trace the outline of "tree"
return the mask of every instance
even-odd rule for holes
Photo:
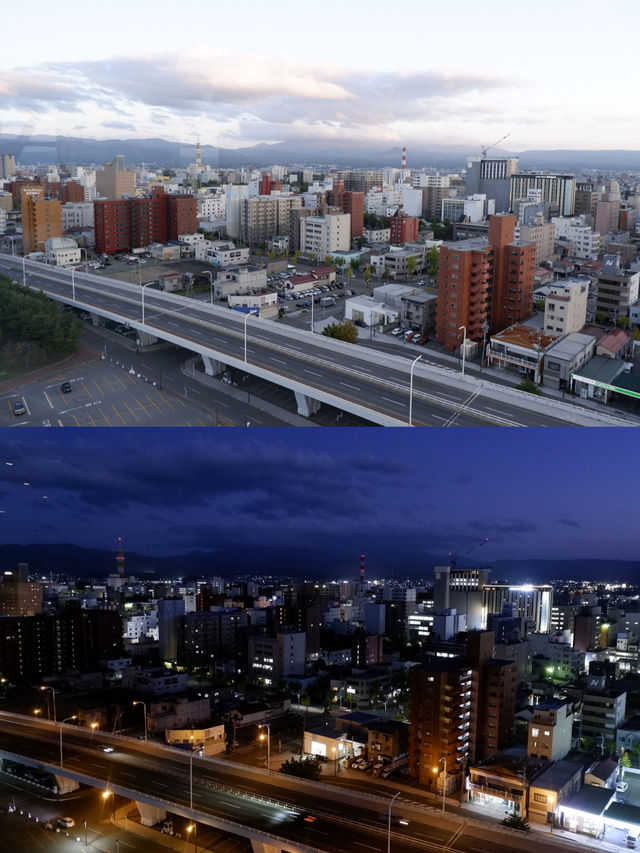
[[[413,277],[416,272],[417,266],[416,257],[409,257],[407,261],[407,272],[409,276]]]
[[[368,284],[370,280],[371,276],[371,268],[368,266],[366,266],[363,272],[363,278],[366,284]]]
[[[620,766],[625,768],[632,766],[631,758],[626,749],[622,754],[619,761]]]
[[[532,394],[537,395],[541,395],[541,391],[534,381],[529,377],[525,376],[517,387],[519,389]]]
[[[336,322],[326,326],[321,333],[328,337],[352,343],[357,343],[358,337],[357,329],[354,323],[348,319],[342,322]]]
[[[307,756],[297,759],[293,757],[284,762],[281,766],[281,772],[285,774],[314,781],[319,781],[322,771],[322,766],[316,756]]]
[[[439,257],[439,253],[437,247],[433,246],[427,253],[427,261],[428,267],[427,271],[429,276],[434,278],[437,277],[438,271]]]
[[[521,817],[515,814],[510,814],[508,817],[501,821],[501,824],[506,827],[524,832],[530,832],[530,827],[527,821]]]
[[[347,280],[349,280],[353,277],[354,273],[351,267],[349,265],[345,271],[344,275]]]
[[[360,264],[361,264],[360,258],[355,258],[350,261],[350,265],[351,269],[355,272],[356,271],[360,268]]]
[[[618,325],[626,330],[629,326],[629,320],[628,316],[624,315],[621,315],[618,319]]]
[[[633,331],[632,337],[634,341],[640,341],[640,327],[636,327]]]
[[[600,325],[604,325],[606,318],[606,314],[603,312],[598,312],[596,315],[596,322]]]
[[[544,311],[545,309],[545,300],[543,299],[536,299],[534,303],[535,304],[535,308],[540,311]]]

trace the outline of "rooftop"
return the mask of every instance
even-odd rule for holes
[[[619,374],[624,371],[624,362],[617,359],[612,359],[606,356],[598,355],[593,358],[579,369],[579,373],[572,374],[576,378],[590,379],[606,385],[611,385]]]
[[[515,324],[500,332],[491,336],[492,343],[507,345],[518,346],[525,349],[529,349],[533,352],[544,351],[553,343],[558,340],[559,335],[549,335],[537,329],[521,324]]]
[[[616,329],[606,335],[598,341],[598,346],[603,346],[612,352],[618,352],[626,346],[630,337],[629,333],[621,329]]]
[[[615,795],[613,790],[606,788],[587,784],[583,786],[581,790],[568,797],[560,805],[560,809],[569,809],[582,812],[593,815],[601,815],[611,802]]]
[[[577,774],[582,772],[582,765],[580,764],[564,760],[560,760],[555,762],[552,766],[543,771],[535,780],[535,786],[541,788],[558,792]]]

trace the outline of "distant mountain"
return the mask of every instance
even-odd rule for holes
[[[123,154],[127,163],[133,165],[142,164],[183,167],[195,161],[195,145],[173,142],[158,138],[101,140],[62,136],[18,136],[0,133],[0,152],[14,154],[19,165],[64,163],[99,164],[112,160],[117,154]],[[272,144],[262,143],[233,150],[202,144],[202,161],[212,167],[228,168],[246,166],[264,167],[279,163],[286,165],[327,165],[362,168],[370,167],[401,166],[401,146],[390,147],[366,141],[337,141],[313,140],[300,138]],[[640,150],[535,150],[516,153],[495,148],[489,152],[494,156],[519,156],[520,168],[564,171],[597,170],[640,170]],[[458,169],[465,167],[466,155],[480,152],[466,146],[426,144],[407,148],[407,164],[412,168],[430,167]]]
[[[236,574],[285,576],[324,579],[357,576],[357,567],[352,564],[339,565],[329,557],[316,556],[316,562],[309,561],[304,553],[276,549],[268,552],[261,546],[254,549],[245,548],[242,552],[216,553],[199,550],[179,555],[161,557],[125,552],[125,574],[141,577],[177,578],[215,575],[230,577]],[[636,584],[640,575],[640,562],[616,560],[502,560],[484,563],[467,559],[459,559],[458,567],[484,565],[491,568],[490,580],[495,583],[503,580],[510,583],[543,583],[558,579],[625,582]],[[8,544],[0,546],[0,571],[12,569],[20,562],[28,563],[31,572],[43,575],[64,574],[79,578],[103,577],[116,571],[115,552],[111,550],[89,549],[69,544],[27,545]],[[380,559],[375,567],[367,565],[367,577],[405,579],[408,575],[405,567],[400,573],[390,567],[399,563],[396,547],[392,558]],[[442,555],[422,554],[416,564],[423,568],[411,570],[411,576],[429,582],[433,580],[433,566],[443,564]]]

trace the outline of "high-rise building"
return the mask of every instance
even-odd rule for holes
[[[135,179],[134,172],[115,168],[113,163],[105,163],[104,170],[96,170],[96,186],[98,195],[109,200],[116,200],[121,199],[126,196],[133,197],[135,185]]]
[[[486,568],[474,568],[466,569],[452,566],[435,566],[434,571],[434,612],[439,613],[446,610],[453,609],[459,614],[465,614],[467,625],[472,630],[484,628],[483,619],[483,590],[488,581],[490,569]]]
[[[178,196],[166,195],[162,187],[155,187],[150,197],[95,202],[95,242],[97,251],[108,254],[148,245],[153,242],[164,242],[178,239],[179,234],[195,233],[198,227],[197,214],[197,200],[191,196]]]
[[[468,339],[482,343],[487,332],[499,331],[530,316],[533,309],[533,291],[535,267],[535,244],[514,240],[515,216],[509,215],[490,216],[488,240],[478,238],[443,244],[439,252],[438,299],[436,318],[437,341],[451,351],[459,347],[465,330]]]
[[[14,573],[6,572],[0,583],[0,616],[6,617],[27,616],[33,616],[42,612],[42,585],[37,582],[28,582],[26,577],[22,580],[14,580]]]
[[[495,201],[495,213],[502,213],[509,212],[511,208],[510,199],[510,177],[516,172],[518,165],[518,158],[487,158],[483,155],[468,157],[465,184],[465,195],[485,194],[487,198]]]
[[[525,172],[512,174],[510,178],[510,209],[514,208],[516,201],[527,198],[530,190],[536,189],[541,191],[541,200],[545,207],[547,216],[573,216],[575,211],[575,199],[576,183],[574,175],[568,174],[532,173]]]
[[[0,178],[7,178],[11,176],[15,173],[15,156],[12,154],[0,154]]]
[[[607,233],[617,231],[619,226],[619,215],[621,204],[621,197],[619,185],[617,181],[611,181],[606,186],[606,191],[601,193],[596,204],[594,230],[605,236]]]
[[[24,253],[28,254],[35,251],[44,252],[46,242],[50,239],[63,236],[61,203],[56,200],[45,200],[43,187],[34,185],[30,187],[23,187],[21,195],[23,238]]]
[[[348,191],[344,189],[344,181],[341,179],[334,179],[332,189],[326,192],[326,200],[329,206],[339,207],[342,211],[351,215],[351,238],[361,237],[364,231],[364,192],[358,192]]]
[[[260,195],[255,197],[241,199],[240,209],[240,235],[245,242],[251,245],[263,243],[275,236],[281,234],[289,234],[292,212],[301,207],[302,202],[300,196],[270,196]]]
[[[185,603],[183,598],[179,596],[168,596],[158,601],[158,621],[159,651],[162,661],[176,661],[178,656],[178,640],[180,619],[185,615]]]
[[[620,254],[604,254],[602,261],[602,267],[598,275],[598,289],[596,310],[617,321],[617,317],[628,316],[630,306],[638,300],[640,291],[640,272],[625,268],[622,264]]]
[[[518,617],[533,625],[533,631],[540,633],[548,633],[551,629],[551,615],[553,600],[553,587],[549,585],[523,585],[485,584],[482,592],[483,596],[483,628],[486,627],[487,613],[502,613],[504,602],[512,602],[515,606],[515,612]]]
[[[470,756],[470,744],[474,711],[472,693],[472,671],[468,662],[462,658],[440,659],[435,658],[430,662],[412,667],[409,721],[409,775],[417,780],[419,784],[435,791],[446,783],[448,792],[460,786],[464,767]]]
[[[313,254],[318,259],[323,260],[328,255],[336,251],[349,251],[351,243],[351,236],[350,215],[346,213],[334,213],[325,215],[304,217],[300,219],[300,250],[307,255]]]

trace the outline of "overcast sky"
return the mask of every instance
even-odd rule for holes
[[[164,0],[110,0],[106,4],[88,0],[28,0],[13,6],[0,57],[0,133],[44,133],[99,138],[157,137],[192,145],[199,133],[202,143],[231,147],[299,138],[379,141],[389,145],[451,143],[467,145],[472,153],[510,133],[503,145],[514,152],[532,148],[638,148],[640,122],[630,92],[638,70],[632,35],[640,22],[640,6],[630,0],[538,0],[533,5],[504,0],[458,0],[454,3],[413,0],[390,4],[389,0],[327,0],[311,8],[289,0],[178,4]]]
[[[115,550],[118,536],[123,538],[125,550],[155,555],[183,554],[196,548],[224,555],[247,556],[247,569],[272,571],[274,554],[283,574],[326,572],[335,567],[352,566],[355,577],[360,552],[365,551],[371,576],[414,575],[423,572],[425,553],[447,560],[450,551],[486,562],[502,559],[593,558],[637,560],[640,548],[637,502],[638,460],[636,430],[589,429],[561,429],[341,430],[37,429],[5,430],[0,451],[0,543],[5,544],[66,543]]]

